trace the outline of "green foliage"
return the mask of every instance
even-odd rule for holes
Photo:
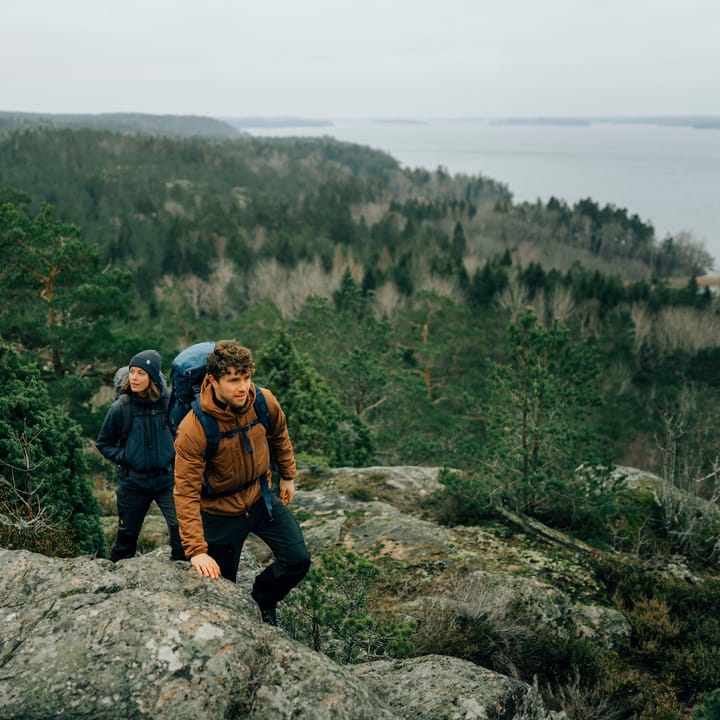
[[[678,699],[671,685],[663,682],[649,673],[621,666],[612,669],[593,690],[610,701],[606,705],[610,711],[610,717],[632,717],[641,720],[681,720],[686,717],[685,707]]]
[[[452,471],[444,467],[438,477],[438,481],[444,486],[445,490],[433,494],[425,504],[433,513],[440,523],[447,525],[476,525],[485,518],[493,516],[493,510],[496,500],[493,494],[492,486],[475,474]]]
[[[536,679],[542,688],[570,683],[574,675],[578,673],[589,687],[603,676],[611,657],[584,637],[578,637],[568,628],[558,628],[543,621],[531,602],[523,602],[510,585],[484,578],[477,582],[462,580],[450,583],[441,597],[425,602],[415,634],[415,642],[418,653],[439,653],[461,658],[505,674],[509,674],[531,683]]]
[[[701,702],[693,710],[692,716],[693,720],[720,720],[720,687],[719,687],[710,692],[702,694],[699,698]]]
[[[198,136],[210,138],[238,137],[240,134],[231,123],[207,117],[195,116],[158,115],[138,113],[56,114],[0,112],[0,126],[9,129],[23,129],[33,125],[39,125],[60,128],[94,128],[129,133],[143,133],[174,136]]]
[[[478,317],[467,308],[433,293],[417,293],[399,315],[393,340],[402,363],[390,366],[388,373],[387,400],[372,417],[383,445],[378,450],[393,463],[441,465],[466,469],[478,469],[481,451],[485,441],[485,410],[489,381],[489,355],[494,349],[490,335],[495,329],[492,320]]]
[[[70,528],[50,527],[42,527],[38,525],[18,525],[1,519],[0,524],[0,547],[12,550],[23,549],[50,556],[61,557],[71,557],[76,555],[78,551],[74,533]]]
[[[700,275],[712,267],[712,257],[706,250],[682,235],[676,238],[669,236],[658,245],[655,241],[654,229],[651,225],[640,220],[637,214],[630,215],[626,209],[608,205],[601,207],[590,198],[581,199],[572,207],[552,196],[544,208],[524,205],[517,209],[523,217],[548,226],[549,233],[561,237],[568,245],[583,247],[596,256],[603,258],[615,257],[627,260],[639,260],[651,266],[653,271],[662,276],[677,274]]]
[[[572,627],[557,627],[542,621],[532,603],[521,602],[509,586],[487,584],[485,580],[479,585],[461,581],[446,588],[442,596],[424,604],[414,636],[416,653],[439,653],[459,657],[531,683],[537,681],[548,708],[566,711],[570,717],[589,718],[599,717],[684,718],[684,709],[696,703],[704,690],[718,686],[718,624],[712,609],[718,601],[718,582],[712,581],[695,586],[663,580],[639,563],[619,563],[616,555],[597,556],[594,566],[598,580],[605,585],[606,598],[627,616],[633,631],[629,646],[613,649],[575,634]]]
[[[6,202],[0,206],[0,303],[14,312],[0,313],[0,335],[20,346],[52,379],[51,392],[54,402],[63,407],[88,430],[82,408],[100,385],[102,372],[112,374],[119,357],[124,357],[128,346],[122,343],[124,336],[118,332],[117,322],[133,315],[131,277],[127,270],[101,268],[99,247],[80,240],[80,229],[58,219],[51,207],[46,205],[34,216],[29,213],[28,203],[15,197],[16,202]]]
[[[115,269],[101,271],[98,246],[81,241],[78,228],[58,220],[49,206],[44,206],[34,218],[21,206],[5,203],[0,208],[0,287],[3,306],[21,309],[21,313],[0,315],[0,332],[7,340],[21,342],[25,347],[35,350],[40,358],[44,352],[56,378],[62,378],[73,364],[87,361],[111,334],[111,320],[126,312],[130,302],[130,276],[128,272]]]
[[[16,351],[4,343],[0,348],[0,364],[4,368],[0,383],[0,522],[4,539],[12,547],[22,546],[65,555],[75,553],[104,554],[104,545],[99,520],[99,507],[87,477],[81,429],[50,402],[46,388],[35,367],[23,365]],[[46,542],[50,537],[58,541],[54,548]]]
[[[717,503],[720,498],[720,491],[715,480],[718,457],[716,453],[718,416],[716,408],[707,405],[705,394],[690,384],[680,388],[673,402],[666,400],[660,412],[661,430],[657,433],[662,479],[656,488],[660,507],[663,528],[676,547],[685,555],[711,561],[719,551],[720,513]],[[702,479],[706,467],[712,467],[714,471]]]
[[[495,259],[484,264],[482,268],[478,268],[472,277],[466,292],[469,304],[473,307],[478,308],[487,307],[508,284],[508,276],[502,260]]]
[[[631,625],[633,632],[628,662],[653,674],[665,687],[671,687],[682,701],[693,704],[703,691],[720,685],[720,623],[716,618],[716,610],[720,597],[720,581],[711,578],[695,584],[660,576],[639,563],[599,557],[592,562],[594,572],[604,589],[605,597],[623,611]]]
[[[573,673],[577,672],[589,686],[598,682],[605,668],[605,654],[589,641],[583,638],[570,636],[540,627],[535,632],[529,633],[517,650],[515,664],[522,677],[529,678],[536,674],[541,684],[554,686],[571,681]]]
[[[502,486],[502,501],[516,509],[536,516],[558,526],[581,528],[594,519],[602,525],[607,515],[613,513],[614,486],[600,468],[608,462],[607,451],[592,421],[592,407],[598,404],[598,367],[594,351],[587,342],[573,339],[568,329],[554,322],[549,329],[540,325],[532,310],[527,310],[509,329],[509,354],[506,362],[496,364],[496,391],[488,423],[487,463],[497,483]],[[579,474],[577,458],[583,458],[589,469]]]
[[[289,335],[284,331],[278,331],[275,337],[264,346],[258,355],[257,366],[258,375],[282,400],[282,404],[287,416],[292,439],[298,453],[326,456],[332,465],[366,466],[373,458],[372,440],[369,431],[359,418],[343,409],[322,378],[296,350]]]
[[[693,526],[699,499],[712,501],[717,491],[719,360],[715,302],[693,277],[708,261],[685,236],[656,242],[651,227],[626,211],[585,199],[571,207],[561,201],[514,205],[509,188],[486,178],[451,177],[446,171],[406,170],[384,153],[333,141],[300,139],[221,141],[46,128],[0,135],[0,166],[6,188],[0,190],[0,331],[23,355],[3,363],[0,446],[2,474],[0,544],[59,554],[94,552],[103,545],[83,462],[80,434],[63,409],[92,437],[103,417],[102,397],[93,395],[134,348],[156,345],[166,359],[196,340],[236,336],[258,353],[258,378],[276,392],[286,410],[307,489],[329,466],[383,463],[441,465],[444,489],[423,508],[448,524],[486,522],[500,502],[658,564],[672,550],[717,568],[717,525]],[[606,602],[623,611],[634,629],[631,643],[616,657],[569,635],[555,634],[513,605],[460,613],[429,612],[412,638],[408,625],[382,610],[377,569],[356,557],[329,553],[295,592],[290,625],[302,640],[343,661],[408,653],[441,650],[526,677],[539,675],[571,717],[675,718],[719,683],[718,585],[667,581],[638,564],[596,560],[595,572]],[[613,461],[661,472],[669,457],[667,478],[681,494],[660,506],[649,492],[624,487],[608,473]],[[665,339],[667,309],[699,311],[697,338],[683,324]],[[535,310],[520,312],[509,331],[506,297],[516,284]],[[549,300],[564,296],[569,300],[560,326]],[[361,501],[378,496],[373,487],[359,485],[348,492]],[[691,386],[696,402],[684,409],[681,401]],[[666,277],[683,273],[689,278],[671,286]],[[47,390],[29,361],[41,367]]]
[[[371,312],[372,295],[365,292],[357,285],[347,270],[343,276],[340,288],[333,294],[333,307],[325,298],[312,297],[304,304],[299,315],[291,327],[296,343],[312,360],[313,367],[323,375],[348,412],[363,418],[371,414],[375,408],[385,402],[389,371],[396,359],[389,342],[390,330],[388,323],[376,321]]]
[[[52,401],[66,408],[89,436],[95,433],[104,409],[90,400],[139,337],[171,356],[188,343],[211,337],[236,337],[257,350],[273,343],[272,329],[282,320],[294,344],[339,401],[343,412],[320,410],[302,397],[303,452],[334,462],[433,464],[459,468],[513,488],[512,497],[545,519],[564,526],[588,526],[590,512],[613,513],[599,480],[590,499],[582,497],[583,483],[570,471],[631,456],[655,471],[652,442],[660,426],[657,405],[692,377],[711,408],[718,393],[712,347],[683,347],[662,355],[644,340],[634,311],[638,304],[653,314],[668,306],[712,307],[693,279],[677,289],[647,271],[660,255],[667,274],[684,269],[694,252],[684,237],[657,245],[651,228],[624,210],[584,200],[571,208],[561,201],[514,206],[508,188],[485,177],[450,176],[445,170],[404,170],[385,153],[329,140],[207,140],[45,127],[0,136],[2,181],[18,188],[1,190],[3,227],[0,330],[47,373]],[[538,306],[535,313],[544,322],[551,313],[541,305],[555,292],[566,289],[576,305],[564,328],[516,326],[517,340],[506,344],[506,314],[494,305],[513,276]],[[543,412],[518,419],[519,401],[506,391],[523,387],[541,401]],[[708,476],[720,448],[720,437],[710,436],[703,454],[701,472]],[[327,416],[340,431],[337,451],[322,441]],[[535,377],[521,370],[523,352],[541,358]],[[38,265],[17,263],[23,254],[61,272],[51,277]],[[527,264],[518,248],[535,240],[536,256]],[[527,446],[505,429],[525,427]],[[513,375],[504,387],[493,387],[506,368]],[[624,261],[616,275],[606,271],[617,257]],[[53,296],[49,303],[45,286],[52,278]],[[553,268],[551,250],[564,257]]]
[[[633,489],[620,486],[615,494],[616,515],[609,519],[608,532],[612,537],[612,545],[614,549],[641,557],[653,557],[670,551],[670,546],[662,529],[661,511],[654,493],[649,489]]]
[[[389,618],[383,622],[380,615],[369,609],[373,586],[381,571],[362,557],[347,550],[321,552],[304,581],[289,598],[289,607],[284,608],[283,624],[296,639],[344,664],[386,657],[402,657],[408,655],[413,649],[411,639],[412,627],[403,621]]]
[[[374,494],[371,488],[364,485],[356,485],[349,488],[347,492],[348,496],[353,499],[364,502],[368,502],[374,500]]]

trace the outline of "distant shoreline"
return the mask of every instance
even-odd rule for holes
[[[227,123],[238,129],[244,130],[248,128],[276,128],[299,127],[331,127],[335,124],[331,120],[298,117],[282,116],[277,117],[273,116],[250,116],[246,117],[225,117],[217,119]]]
[[[720,129],[720,116],[643,116],[631,117],[623,116],[617,117],[609,116],[607,117],[590,117],[576,118],[554,117],[506,118],[492,121],[496,124],[513,125],[545,125],[586,126],[596,124],[652,125],[678,127],[689,127],[701,129]]]
[[[335,127],[338,123],[356,122],[381,125],[415,126],[448,123],[462,125],[479,123],[493,125],[584,127],[599,124],[642,125],[650,125],[676,127],[688,127],[696,129],[720,129],[720,116],[612,116],[568,117],[517,117],[495,118],[463,117],[439,118],[384,118],[380,117],[319,119],[298,117],[257,116],[240,118],[219,118],[239,129],[323,127]]]
[[[695,128],[699,129],[720,129],[720,116],[687,115],[671,116],[667,115],[649,116],[583,116],[473,117],[419,118],[405,117],[320,117],[316,118],[286,115],[279,116],[267,115],[221,117],[217,116],[159,114],[131,112],[100,113],[94,114],[38,113],[0,110],[0,121],[19,120],[26,124],[37,122],[53,122],[79,124],[86,122],[98,127],[105,121],[117,124],[123,122],[129,125],[160,121],[167,122],[183,120],[197,124],[204,120],[224,123],[237,130],[269,128],[335,127],[339,123],[356,122],[383,125],[416,126],[448,123],[462,125],[472,124],[534,126],[584,127],[596,124],[646,125]]]

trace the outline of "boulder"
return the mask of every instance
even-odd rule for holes
[[[170,563],[163,552],[116,563],[88,558],[54,559],[23,551],[0,550],[0,622],[4,628],[0,645],[0,717],[21,720],[45,720],[49,717],[106,720],[198,720],[226,718],[389,719],[394,717],[369,687],[346,668],[290,639],[283,631],[261,623],[244,578],[239,585],[221,579],[213,581],[200,577],[188,563]]]
[[[430,655],[409,660],[395,661],[376,661],[353,667],[355,675],[373,685],[392,711],[400,718],[414,718],[425,720],[536,720],[540,718],[565,718],[565,713],[547,713],[536,689],[526,684],[460,659],[435,655]]]
[[[520,713],[532,696],[533,719],[550,717],[527,685],[465,661],[438,656],[343,666],[291,639],[284,630],[261,624],[257,607],[247,594],[260,563],[246,550],[237,583],[203,578],[186,562],[169,562],[167,546],[148,554],[117,563],[86,557],[59,559],[23,551],[0,550],[0,622],[4,628],[0,644],[0,717],[18,720],[45,720],[50,717],[78,720],[213,720],[217,719],[398,720],[411,717],[420,720],[529,717]]]

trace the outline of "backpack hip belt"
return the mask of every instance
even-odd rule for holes
[[[233,495],[244,491],[248,489],[258,482],[267,479],[267,475],[263,474],[232,489],[219,492],[213,491],[207,482],[203,483],[201,490],[201,497],[223,497]]]
[[[273,519],[272,508],[272,494],[267,482],[267,474],[263,474],[231,490],[219,492],[213,492],[207,482],[203,483],[201,490],[201,497],[214,497],[218,498],[237,494],[246,490],[253,486],[256,483],[260,481],[262,496],[271,523]]]

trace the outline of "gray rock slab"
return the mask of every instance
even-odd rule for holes
[[[175,563],[151,554],[118,563],[88,558],[57,559],[22,551],[0,550],[0,625],[3,629],[0,645],[0,717],[22,720],[45,720],[49,717],[106,720],[203,720],[207,718],[306,718],[310,720],[353,718],[393,718],[369,687],[355,678],[348,669],[290,639],[283,631],[262,624],[247,590],[227,581],[202,579],[187,563]]]

